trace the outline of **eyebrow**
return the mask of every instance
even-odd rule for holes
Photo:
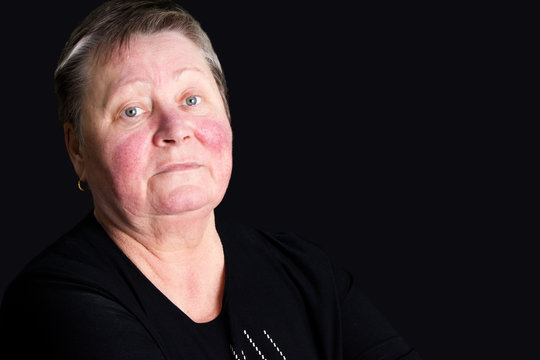
[[[198,72],[204,75],[206,75],[204,71],[198,67],[193,66],[191,67],[187,67],[179,69],[173,72],[173,75],[175,79],[177,79],[181,77],[186,71],[193,71]]]
[[[177,80],[182,77],[183,74],[187,72],[191,72],[191,71],[200,73],[204,75],[205,75],[205,73],[202,69],[192,66],[194,67],[187,67],[181,68],[173,72],[172,75],[175,80]],[[135,78],[124,81],[120,80],[117,85],[113,87],[114,91],[122,87],[124,87],[133,83],[151,84],[146,79],[142,77],[137,77]]]

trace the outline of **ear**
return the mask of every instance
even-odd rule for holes
[[[80,180],[85,181],[86,179],[85,168],[85,164],[81,142],[78,134],[74,127],[72,123],[65,123],[64,126],[64,134],[66,146],[68,153],[74,168]]]

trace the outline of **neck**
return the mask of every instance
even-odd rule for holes
[[[225,264],[223,249],[215,226],[213,210],[203,216],[197,216],[193,213],[179,217],[170,217],[150,220],[146,219],[133,219],[129,222],[115,221],[115,217],[108,217],[96,209],[95,216],[112,239],[126,255],[153,284],[180,309],[195,322],[204,322],[214,319],[221,311],[225,280]]]
[[[206,251],[209,247],[217,245],[221,246],[218,233],[215,227],[214,215],[213,211],[203,213],[199,212],[192,212],[179,215],[155,216],[146,217],[126,216],[122,218],[118,216],[111,216],[95,208],[95,217],[104,228],[111,238],[129,257],[145,255],[150,255],[161,262],[168,263],[182,263],[191,258],[196,254]]]

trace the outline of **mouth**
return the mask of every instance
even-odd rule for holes
[[[154,175],[158,175],[166,173],[187,171],[197,169],[201,167],[201,165],[195,162],[184,162],[180,163],[176,163],[168,165],[165,166],[160,168],[159,171]]]

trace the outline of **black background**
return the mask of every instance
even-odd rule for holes
[[[339,1],[303,4],[283,1],[238,3],[186,1],[181,3],[198,19],[211,38],[228,80],[234,137],[234,171],[228,192],[218,211],[267,230],[293,231],[320,244],[336,262],[349,269],[382,313],[426,359],[503,358],[504,354],[518,354],[521,348],[508,348],[509,337],[502,333],[515,332],[517,324],[525,279],[512,273],[517,265],[527,271],[528,264],[516,258],[517,241],[522,238],[514,221],[516,205],[509,205],[514,192],[506,190],[511,177],[499,164],[509,162],[507,148],[512,139],[486,111],[485,89],[495,82],[490,61],[482,52],[491,40],[491,29],[480,22],[487,13],[476,9],[408,4],[368,6]],[[91,210],[91,195],[77,191],[75,176],[64,147],[63,134],[57,120],[52,77],[61,50],[71,31],[99,1],[64,2],[10,5],[3,12],[4,20],[12,20],[2,32],[3,133],[2,154],[3,226],[6,230],[0,253],[0,294],[23,265]],[[527,343],[526,335],[518,335]]]

